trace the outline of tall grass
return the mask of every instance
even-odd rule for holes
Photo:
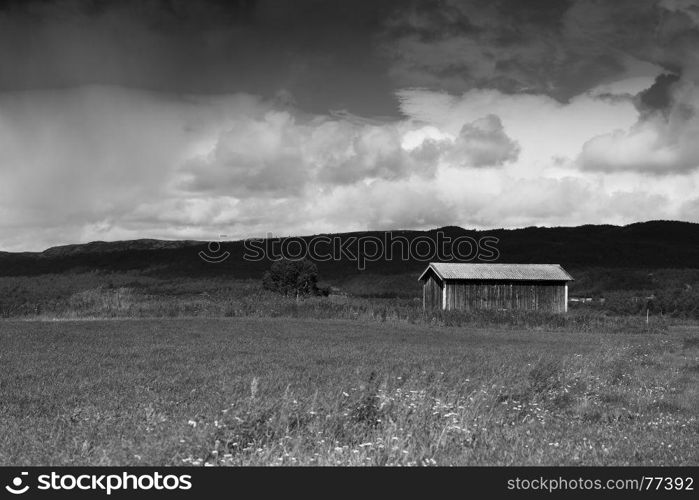
[[[246,282],[236,289],[221,290],[211,293],[164,293],[161,289],[157,295],[132,287],[98,287],[74,293],[67,297],[36,304],[28,304],[11,312],[11,317],[76,318],[246,317],[274,317],[354,320],[454,327],[467,326],[485,328],[493,326],[523,329],[565,330],[578,332],[639,333],[658,333],[667,331],[668,321],[663,317],[654,316],[647,324],[645,316],[611,315],[599,310],[572,310],[568,315],[533,311],[505,311],[485,310],[463,311],[424,310],[419,299],[392,298],[388,299],[338,296],[297,298],[284,297],[262,289],[256,283]]]
[[[59,321],[0,321],[3,367],[0,376],[4,399],[0,419],[0,464],[29,465],[284,465],[291,464],[326,465],[697,465],[699,461],[699,356],[696,327],[663,335],[613,335],[529,330],[440,328],[383,322],[249,318],[225,319],[192,318],[171,320]]]
[[[616,347],[610,351],[587,357],[576,356],[560,358],[544,355],[526,366],[506,366],[503,359],[495,372],[480,379],[456,381],[441,373],[424,373],[410,378],[381,376],[373,371],[363,383],[328,394],[295,393],[288,388],[279,399],[254,394],[235,402],[203,430],[212,446],[198,455],[189,455],[182,462],[194,465],[360,465],[521,464],[605,464],[692,463],[697,459],[686,445],[697,442],[696,404],[685,399],[678,403],[667,394],[667,388],[655,385],[647,387],[640,376],[652,373],[633,364],[649,358],[647,349]],[[674,428],[675,436],[665,433]]]
[[[596,308],[575,308],[565,315],[526,311],[424,311],[420,298],[379,296],[372,297],[348,296],[313,297],[301,299],[283,297],[262,289],[258,281],[233,281],[229,279],[210,279],[166,280],[126,273],[110,275],[85,273],[68,276],[46,275],[33,277],[0,278],[0,318],[83,318],[276,317],[322,319],[341,319],[454,327],[468,326],[486,328],[492,326],[522,329],[565,330],[579,332],[663,332],[667,330],[668,316],[653,314],[647,324],[643,314],[619,314]]]

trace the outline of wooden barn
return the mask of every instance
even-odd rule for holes
[[[568,282],[574,279],[558,264],[431,263],[419,278],[423,285],[423,305],[425,309],[438,308],[450,310],[494,309],[535,310],[562,313],[567,311],[568,295]]]

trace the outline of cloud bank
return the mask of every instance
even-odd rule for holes
[[[453,224],[477,228],[596,223],[625,223],[658,218],[699,221],[697,195],[699,184],[699,90],[699,9],[693,0],[644,0],[601,2],[591,0],[415,1],[359,2],[340,6],[315,0],[236,2],[159,0],[114,2],[106,1],[30,1],[0,3],[0,65],[13,70],[0,72],[0,250],[39,250],[54,244],[143,237],[212,239],[226,233],[231,238],[373,229],[426,228]]]

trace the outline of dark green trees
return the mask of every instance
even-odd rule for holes
[[[316,265],[312,262],[308,260],[297,260],[281,259],[273,263],[269,271],[264,274],[262,282],[264,288],[288,296],[300,296],[315,295],[319,292],[317,284],[318,280],[318,273]]]

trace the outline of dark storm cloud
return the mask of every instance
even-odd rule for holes
[[[563,101],[624,73],[632,60],[651,62],[677,74],[693,58],[699,37],[693,9],[680,0],[630,0],[601,2],[589,0],[395,0],[347,2],[324,0],[202,0],[72,0],[53,2],[44,0],[0,1],[0,64],[9,70],[0,71],[0,90],[63,87],[87,84],[105,84],[172,92],[201,93],[253,92],[268,98],[283,90],[292,94],[301,108],[318,113],[338,108],[369,116],[396,114],[395,87],[426,87],[458,93],[474,88],[495,88],[508,93],[541,93]]]
[[[674,103],[673,95],[672,93],[674,86],[680,79],[679,75],[663,73],[657,76],[653,85],[647,89],[638,94],[637,101],[639,109],[643,112],[667,111]]]
[[[97,84],[115,85],[169,92],[206,93],[252,92],[268,97],[282,90],[289,91],[306,110],[325,112],[331,108],[345,108],[364,115],[396,114],[396,107],[385,65],[376,54],[374,34],[379,31],[391,4],[386,2],[326,2],[317,0],[285,1],[192,1],[174,0],[80,1],[52,2],[32,0],[25,2],[4,2],[0,14],[0,64],[5,70],[0,71],[0,90],[18,90]]]
[[[384,49],[395,61],[391,73],[401,85],[442,88],[458,94],[473,88],[495,88],[508,93],[528,93],[548,95],[564,101],[603,82],[623,74],[632,58],[644,61],[655,59],[652,53],[656,47],[653,37],[661,12],[654,1],[644,0],[598,2],[583,0],[502,0],[495,2],[481,0],[459,1],[423,1],[414,3],[388,24]]]

